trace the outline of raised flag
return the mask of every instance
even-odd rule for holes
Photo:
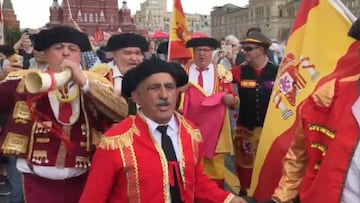
[[[256,156],[249,194],[258,200],[266,200],[270,199],[280,179],[282,170],[282,160],[294,136],[296,128],[300,121],[296,114],[300,103],[315,89],[322,84],[336,77],[340,77],[348,75],[352,75],[359,72],[360,59],[358,61],[357,49],[360,45],[360,43],[346,35],[352,23],[356,19],[340,0],[306,0],[301,3],[288,40],[283,59],[280,65],[278,75],[274,86]]]
[[[174,4],[171,23],[169,33],[169,41],[168,56],[168,60],[181,59],[191,59],[192,55],[191,50],[186,48],[186,42],[191,39],[191,36],[188,30],[187,21],[182,7],[181,0],[174,0]]]

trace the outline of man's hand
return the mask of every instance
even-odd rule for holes
[[[246,203],[248,202],[244,199],[240,197],[237,196],[233,198],[230,202],[231,203]]]
[[[230,107],[234,104],[235,98],[235,96],[231,94],[225,94],[222,98],[223,103],[228,107]]]
[[[72,80],[81,87],[83,87],[86,83],[86,81],[87,79],[82,70],[80,64],[68,59],[65,59],[61,62],[60,67],[66,68],[70,68],[72,73]]]

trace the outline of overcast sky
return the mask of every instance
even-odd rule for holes
[[[20,22],[20,28],[37,28],[42,26],[49,22],[49,8],[53,1],[51,0],[12,0],[13,5],[17,18]],[[248,0],[182,0],[184,12],[189,13],[210,14],[212,7],[217,6],[221,6],[230,3],[240,6],[244,6],[248,4]],[[140,9],[140,3],[145,2],[145,0],[127,0],[128,7],[131,9],[132,15],[135,14],[135,11]],[[172,10],[173,0],[168,0],[168,10]],[[119,0],[119,9],[121,6],[123,0]],[[63,0],[58,0],[59,4]]]

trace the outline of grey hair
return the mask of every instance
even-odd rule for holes
[[[238,45],[240,41],[239,40],[238,38],[233,35],[228,35],[225,39],[225,44],[226,44],[230,45],[228,44],[234,45],[234,44]]]

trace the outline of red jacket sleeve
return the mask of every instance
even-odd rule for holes
[[[218,203],[226,201],[224,200],[228,200],[233,197],[232,196],[230,192],[227,192],[217,186],[217,184],[211,180],[210,180],[208,176],[204,174],[202,165],[201,163],[202,159],[200,157],[195,169],[195,202],[202,203]]]
[[[116,180],[117,180],[116,176],[122,165],[119,150],[111,150],[107,151],[99,148],[96,151],[92,161],[92,165],[90,169],[89,175],[84,190],[80,199],[79,203],[104,203],[108,202],[108,199],[111,195],[112,190]]]

